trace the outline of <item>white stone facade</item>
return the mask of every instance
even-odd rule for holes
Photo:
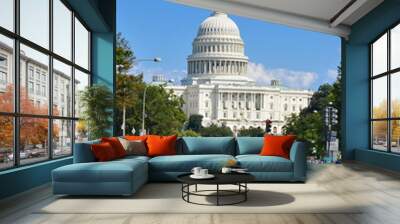
[[[279,85],[279,81],[273,80],[270,86],[257,86],[255,81],[247,77],[247,69],[248,59],[244,52],[244,44],[240,36],[239,30],[235,23],[224,13],[216,12],[200,24],[197,36],[194,40],[192,54],[187,58],[188,66],[188,76],[182,81],[182,85],[171,85],[166,88],[172,89],[176,95],[181,96],[185,102],[183,109],[187,116],[195,114],[203,115],[203,125],[208,126],[213,123],[221,125],[225,124],[235,132],[242,128],[257,127],[264,128],[266,119],[272,120],[272,132],[281,133],[286,117],[293,113],[299,113],[301,109],[307,107],[313,92],[306,90],[292,90]]]

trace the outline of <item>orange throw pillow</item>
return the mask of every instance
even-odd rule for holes
[[[146,141],[147,137],[148,137],[147,135],[141,136],[125,135],[127,136],[124,136],[125,139],[131,141],[136,141],[138,140],[142,141]]]
[[[148,149],[148,156],[152,157],[166,155],[175,155],[176,153],[176,143],[177,137],[176,135],[172,136],[165,136],[149,135],[146,141]]]
[[[283,157],[289,159],[290,155],[290,149],[293,143],[296,139],[296,136],[292,135],[281,136],[265,135],[264,138],[264,143],[260,155],[265,156],[278,156]]]
[[[107,142],[103,142],[103,143],[96,144],[92,144],[91,147],[91,149],[96,159],[96,160],[100,162],[113,160],[117,158],[117,157],[113,148],[111,144]]]
[[[109,142],[112,147],[114,151],[117,158],[125,157],[126,155],[126,150],[125,150],[117,137],[103,137],[101,140],[101,142]]]

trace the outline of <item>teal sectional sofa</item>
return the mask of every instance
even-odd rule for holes
[[[259,156],[263,143],[263,137],[185,137],[177,139],[177,155],[151,157],[141,156],[129,156],[121,159],[105,162],[96,162],[90,146],[100,141],[94,141],[75,144],[74,163],[66,166],[60,167],[52,171],[53,194],[82,195],[132,195],[142,186],[149,181],[155,182],[170,181],[176,181],[176,177],[181,174],[190,172],[193,167],[199,166],[208,169],[212,172],[217,172],[230,160],[236,160],[241,167],[246,169],[256,177],[256,181],[263,182],[304,182],[306,178],[306,148],[304,143],[296,141],[292,146],[290,153],[290,159],[272,156]]]

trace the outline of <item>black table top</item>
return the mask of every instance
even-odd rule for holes
[[[251,182],[255,180],[255,178],[253,175],[246,173],[245,174],[241,173],[230,173],[226,174],[218,173],[212,173],[215,177],[211,179],[194,179],[189,176],[193,173],[190,173],[186,174],[178,175],[177,180],[183,183],[190,184],[227,184],[246,183]]]

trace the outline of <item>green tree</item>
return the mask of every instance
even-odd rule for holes
[[[283,132],[286,134],[294,134],[298,136],[298,138],[311,144],[311,148],[315,149],[311,152],[321,159],[324,153],[324,140],[325,142],[323,116],[324,110],[332,101],[332,105],[338,110],[338,116],[339,124],[333,127],[333,130],[337,132],[340,139],[340,128],[341,106],[341,68],[338,66],[338,76],[336,81],[332,85],[326,84],[321,85],[311,98],[309,106],[305,108],[297,115],[293,115],[287,118],[285,126],[283,128]]]
[[[143,82],[143,76],[141,75],[133,76],[132,92],[133,90],[137,95],[137,99],[132,107],[127,108],[126,115],[127,113],[127,130],[131,130],[135,127],[136,133],[134,134],[138,134],[140,130],[142,122],[143,94],[147,85],[145,115],[145,127],[149,134],[170,135],[181,129],[186,119],[185,115],[181,108],[183,104],[183,100],[173,94],[172,90],[168,91],[161,85],[150,85]],[[121,120],[120,116],[118,119]]]
[[[263,137],[266,131],[259,127],[255,128],[256,127],[249,127],[248,129],[244,128],[241,128],[238,133],[238,136],[242,136],[257,137]]]
[[[123,37],[121,33],[118,33],[117,36],[116,57],[117,72],[120,74],[125,74],[134,66],[134,62],[135,58],[134,53],[130,46],[128,41]]]
[[[220,125],[222,126],[215,125],[217,124],[212,124],[208,127],[203,127],[200,131],[201,136],[206,137],[218,137],[229,136],[233,136],[233,133],[231,129],[224,124]]]
[[[334,100],[330,98],[332,97],[328,97],[333,90],[333,86],[327,83],[320,85],[316,93],[315,91],[312,97],[311,97],[309,106],[305,108],[302,112],[308,114],[308,113],[312,113],[315,111],[323,111],[323,110],[329,103],[332,100]]]
[[[194,115],[190,115],[187,127],[187,129],[192,130],[196,132],[199,132],[202,127],[202,122],[203,116],[198,114],[192,114]]]
[[[146,126],[149,133],[164,135],[171,134],[174,130],[178,130],[182,129],[183,124],[186,119],[186,116],[182,110],[183,99],[174,95],[172,90],[166,91],[163,86],[159,85],[160,86],[149,86],[147,91],[146,102],[146,109],[145,107],[146,115]]]
[[[129,82],[129,87],[131,92],[135,94],[134,99],[136,100],[131,101],[129,105],[129,106],[126,107],[126,117],[125,130],[132,130],[134,127],[136,131],[135,134],[138,134],[140,130],[142,107],[143,92],[146,84],[143,81],[143,74],[138,74],[140,75],[130,75]],[[123,111],[117,108],[117,112],[118,116],[116,118],[116,123],[121,124],[123,123],[123,115],[122,117]],[[122,129],[117,129],[117,133],[118,135],[122,135],[123,134],[121,130]]]
[[[135,77],[127,74],[134,64],[135,57],[133,52],[129,45],[129,42],[124,38],[123,38],[121,33],[118,33],[117,36],[116,59],[117,72],[116,81],[116,89],[115,93],[116,109],[115,111],[119,118],[122,116],[122,122],[118,118],[118,124],[123,124],[121,125],[122,131],[122,135],[125,135],[126,127],[126,117],[127,109],[134,106],[135,102],[138,97],[138,93],[136,92],[134,87],[136,79]],[[117,132],[120,132],[119,127]]]
[[[122,124],[121,129],[123,130],[121,135],[125,135],[126,127],[126,116],[127,108],[133,107],[138,99],[138,95],[137,88],[134,87],[137,83],[137,77],[129,75],[127,75],[117,74],[116,81],[116,92],[115,92],[117,112],[118,115],[121,115],[121,110],[122,112]]]
[[[296,135],[299,140],[307,142],[311,145],[312,149],[308,154],[315,154],[319,158],[323,157],[324,149],[323,124],[323,120],[320,113],[308,113],[299,115],[293,114],[287,119],[284,128],[284,134],[292,134]]]
[[[113,113],[112,109],[113,105],[113,97],[112,93],[105,85],[96,84],[90,87],[86,87],[84,91],[81,92],[80,102],[83,109],[83,120],[85,120],[87,124],[89,133],[89,139],[95,139],[106,136],[111,135],[108,131],[112,124],[111,118]]]

